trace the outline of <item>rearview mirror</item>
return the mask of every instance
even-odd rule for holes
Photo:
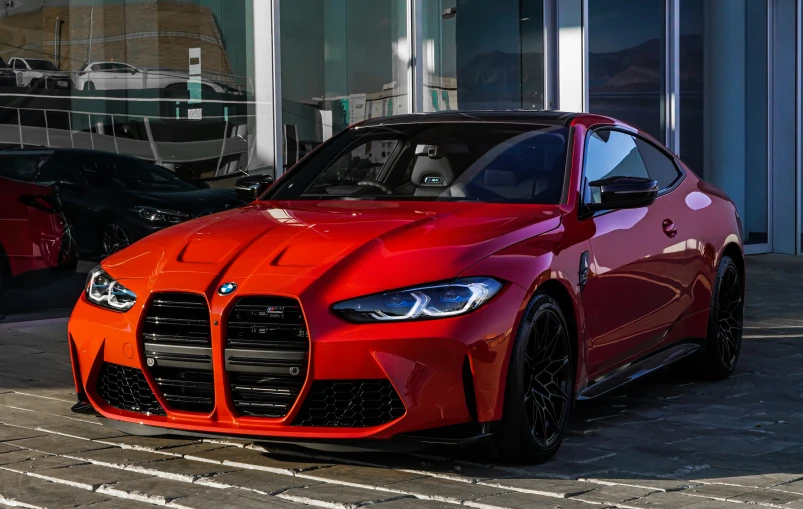
[[[274,176],[267,174],[257,174],[243,177],[237,180],[235,184],[235,190],[239,198],[244,201],[250,202],[255,200],[261,196],[274,183]]]
[[[586,203],[587,210],[593,212],[601,210],[626,209],[639,208],[649,206],[656,200],[659,188],[657,181],[648,178],[615,176],[591,182],[588,185],[594,199]]]

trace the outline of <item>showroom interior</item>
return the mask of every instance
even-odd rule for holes
[[[697,174],[726,191],[738,205],[747,253],[803,254],[803,207],[801,203],[801,98],[801,1],[797,0],[380,0],[16,0],[0,3],[0,159],[0,167],[21,173],[69,151],[118,155],[114,168],[123,183],[133,157],[165,169],[203,192],[230,191],[241,176],[268,173],[278,176],[313,148],[355,122],[380,116],[449,110],[547,110],[583,111],[616,117],[649,133],[679,155]],[[65,246],[82,226],[66,214],[42,218],[27,210],[25,233],[18,218],[0,217],[0,229],[32,237],[30,256],[39,259],[14,272],[0,300],[0,316],[63,315],[80,292],[86,274],[104,254],[97,250]],[[148,211],[148,218],[166,227],[193,215],[165,204],[162,216]],[[87,228],[101,243],[109,222],[100,215]],[[101,163],[83,155],[85,163],[101,169]]]

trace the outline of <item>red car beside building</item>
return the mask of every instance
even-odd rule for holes
[[[77,259],[75,246],[72,239],[71,230],[61,210],[61,205],[55,187],[41,185],[10,178],[10,169],[7,167],[0,171],[0,293],[9,282],[11,278],[29,272],[48,269],[64,269],[73,267]]]
[[[69,341],[80,411],[97,411],[111,424],[133,433],[249,436],[303,443],[369,441],[381,447],[390,439],[421,443],[463,443],[485,440],[504,461],[542,462],[559,448],[573,401],[598,396],[669,363],[685,359],[702,377],[725,378],[734,370],[739,355],[743,311],[744,267],[740,221],[734,205],[723,192],[703,181],[654,139],[623,123],[601,116],[552,112],[445,112],[370,120],[347,129],[311,152],[250,206],[189,221],[154,234],[109,257],[91,275],[69,324]]]

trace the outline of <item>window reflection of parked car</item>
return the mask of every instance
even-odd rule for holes
[[[177,72],[141,70],[129,64],[116,62],[91,62],[83,65],[73,78],[73,85],[76,90],[125,90],[179,88],[186,90],[190,74]],[[201,80],[201,88],[219,93],[226,93],[228,88],[207,80]]]
[[[38,161],[30,158],[26,164],[0,165],[0,293],[6,285],[11,277],[38,270],[66,268],[74,267],[76,260],[76,251],[69,225],[61,210],[61,206],[55,188],[24,181],[36,170]]]
[[[243,204],[234,191],[208,189],[207,185],[184,180],[165,168],[128,156],[85,150],[60,149],[13,150],[0,154],[0,166],[12,165],[27,158],[41,161],[36,172],[28,177],[33,182],[56,186],[81,256],[108,255],[156,231],[192,218],[238,207]]]
[[[16,78],[14,73],[7,62],[2,58],[0,58],[0,87],[16,86]]]
[[[70,89],[70,72],[59,70],[57,66],[48,60],[35,58],[23,58],[15,57],[10,59],[8,64],[12,71],[16,77],[16,85],[20,87],[31,87],[37,79],[44,79],[44,84],[45,88],[51,88]]]

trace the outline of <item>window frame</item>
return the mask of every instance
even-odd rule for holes
[[[659,189],[656,199],[673,192],[686,179],[686,173],[676,157],[667,149],[657,144],[641,134],[637,129],[626,126],[618,125],[602,124],[604,125],[593,126],[587,129],[585,136],[584,141],[580,181],[581,186],[579,204],[579,219],[584,219],[596,217],[623,209],[608,209],[589,213],[586,208],[587,202],[585,201],[587,184],[586,179],[586,167],[588,159],[587,154],[589,145],[588,141],[595,132],[607,130],[620,132],[632,136],[634,139],[642,141],[656,148],[659,152],[670,160],[675,167],[679,174],[678,178],[674,180],[671,186],[665,188]],[[645,167],[649,176],[649,168],[645,163]]]

